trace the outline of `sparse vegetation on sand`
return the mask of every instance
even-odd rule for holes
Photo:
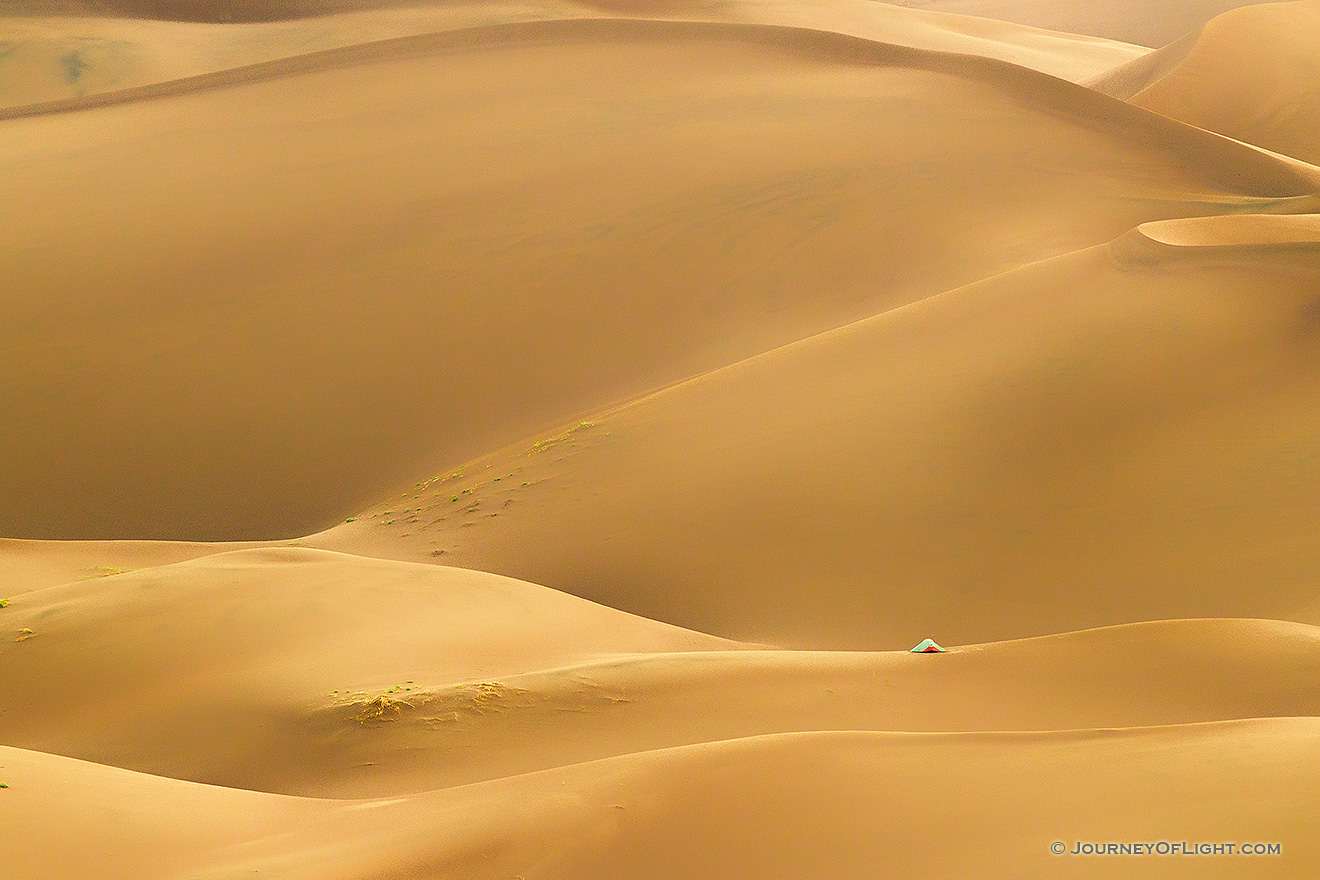
[[[543,451],[557,443],[567,440],[570,436],[579,431],[591,428],[595,426],[594,422],[586,421],[582,421],[560,434],[535,442],[528,451],[528,454]]]
[[[409,702],[382,694],[371,698],[362,703],[359,711],[350,717],[361,724],[367,724],[372,722],[393,720],[401,716],[404,710],[412,707]]]

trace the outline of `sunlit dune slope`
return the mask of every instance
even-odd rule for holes
[[[532,669],[554,668],[621,653],[731,648],[729,643],[607,609],[555,591],[486,574],[289,548],[231,552],[184,563],[55,587],[15,597],[4,611],[0,661],[7,672],[0,688],[0,740],[168,774],[262,789],[289,775],[307,787],[318,774],[349,788],[363,765],[336,765],[335,739],[358,724],[351,718],[370,708],[367,695],[484,680]],[[305,728],[314,709],[329,715],[334,727],[320,740]]]
[[[1309,822],[1320,805],[1320,779],[1313,756],[1320,741],[1320,720],[1296,718],[1112,731],[1011,734],[808,733],[739,740],[639,754],[409,797],[357,802],[302,800],[201,786],[14,749],[0,749],[0,767],[11,787],[0,800],[0,819],[12,834],[6,866],[22,876],[127,878],[267,876],[327,880],[387,876],[461,876],[467,878],[724,878],[748,875],[807,880],[836,880],[868,874],[880,863],[895,873],[998,878],[1119,876],[1133,861],[1050,854],[1052,841],[1071,849],[1079,841],[1278,842],[1282,852],[1273,856],[1142,858],[1142,876],[1175,878],[1309,878],[1320,868],[1320,851]]]
[[[183,877],[214,877],[232,861],[240,860],[253,843],[315,817],[332,815],[339,805],[201,785],[148,775],[0,745],[0,780],[8,786],[0,803],[0,820],[6,825],[6,875],[17,879],[95,877],[105,880],[162,880]]]
[[[503,776],[640,751],[769,733],[818,730],[970,731],[1078,729],[1268,716],[1315,715],[1320,708],[1320,647],[1314,627],[1261,621],[1220,620],[1164,622],[959,649],[938,658],[902,653],[746,651],[645,655],[507,677],[478,704],[473,686],[440,688],[417,695],[390,721],[343,729],[342,715],[322,714],[304,738],[313,742],[335,732],[334,761],[349,767],[372,762],[370,772],[342,773],[304,766],[305,777],[281,780],[279,791],[384,795]],[[1172,658],[1153,669],[1152,656]]]
[[[313,539],[321,546],[415,559],[440,550],[452,564],[507,573],[652,617],[722,635],[812,647],[901,648],[925,635],[965,643],[1147,619],[1216,616],[1320,620],[1311,573],[1320,564],[1311,521],[1320,504],[1320,322],[1320,216],[1220,218],[1149,224],[1109,245],[1055,258],[804,341],[600,414],[574,429],[512,446]]]
[[[1123,243],[1128,254],[1134,256],[1151,243],[1189,249],[1180,253],[1193,259],[1212,258],[1218,252],[1237,257],[1254,250],[1285,265],[1297,260],[1305,271],[1314,268],[1308,258],[1320,241],[1320,214],[1294,215],[1229,215],[1213,218],[1186,218],[1145,223]],[[1162,256],[1173,257],[1181,252],[1156,249]]]
[[[1315,172],[1083,89],[998,61],[930,53],[788,28],[649,22],[580,22],[518,25],[398,41],[275,64],[270,78],[97,109],[0,122],[0,203],[5,213],[0,308],[8,367],[0,380],[9,422],[0,439],[0,533],[13,537],[274,539],[322,528],[387,490],[566,418],[1027,261],[1105,241],[1144,220],[1272,207],[1316,190]]]
[[[148,541],[56,541],[0,539],[0,598],[6,598],[52,586],[180,562],[225,551],[272,546],[264,543],[223,543]]]
[[[258,790],[354,797],[414,792],[641,751],[759,734],[808,730],[1027,730],[1148,725],[1320,713],[1320,635],[1311,626],[1265,621],[1171,621],[962,648],[942,656],[764,651],[646,621],[536,586],[486,574],[297,549],[244,551],[25,594],[5,610],[0,648],[0,742],[176,777]],[[1168,657],[1151,670],[1150,657]]]
[[[0,108],[64,99],[136,87],[323,50],[396,37],[491,24],[546,19],[618,17],[649,17],[804,26],[925,49],[986,55],[1077,81],[1094,78],[1148,53],[1143,48],[1087,36],[1054,33],[1005,22],[897,7],[865,0],[747,0],[715,3],[596,3],[561,0],[483,0],[479,2],[389,6],[279,21],[217,24],[117,17],[36,16],[30,7],[24,14],[5,17],[0,6]]]
[[[1064,32],[1094,35],[1143,46],[1160,47],[1177,40],[1216,16],[1235,8],[1269,2],[1271,0],[897,0],[897,5],[998,19]]]
[[[1110,69],[1091,79],[1083,81],[1086,86],[1112,96],[1126,100],[1177,67],[1196,45],[1203,29],[1203,25],[1188,33],[1178,40]]]
[[[1179,64],[1132,96],[1133,103],[1171,117],[1313,163],[1320,163],[1320,1],[1303,0],[1296,2],[1259,5],[1230,12],[1211,21]]]

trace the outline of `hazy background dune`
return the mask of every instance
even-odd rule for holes
[[[238,22],[271,21],[305,18],[352,10],[405,5],[377,0],[38,0],[20,3],[15,0],[6,0],[0,9],[12,14],[99,15],[171,21],[187,21],[226,24]]]
[[[899,0],[897,5],[1005,20],[1037,27],[1098,36],[1154,48],[1158,48],[1176,40],[1218,15],[1235,8],[1264,3],[1268,0],[1094,0]]]
[[[1233,11],[1211,21],[1178,65],[1130,97],[1133,103],[1177,119],[1313,163],[1320,162],[1320,57],[1315,50],[1316,35],[1320,33],[1320,2],[1309,1],[1263,5]]]

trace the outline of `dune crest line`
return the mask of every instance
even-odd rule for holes
[[[782,25],[614,18],[590,18],[507,23],[408,36],[322,51],[162,83],[77,98],[0,109],[0,120],[64,113],[261,82],[277,78],[432,53],[543,45],[570,38],[658,40],[697,36],[808,53],[827,63],[892,65],[941,72],[1006,86],[1069,117],[1118,122],[1145,116],[1146,124],[1163,136],[1195,143],[1204,154],[1199,157],[1211,170],[1230,160],[1252,163],[1252,173],[1268,175],[1270,181],[1258,183],[1262,190],[1294,186],[1293,196],[1311,192],[1320,182],[1320,170],[1305,163],[1271,162],[1265,153],[1226,137],[1155,114],[1147,114],[1128,103],[1056,77],[1006,62],[979,56],[920,49],[826,31]],[[1226,180],[1241,184],[1241,175],[1230,173]]]

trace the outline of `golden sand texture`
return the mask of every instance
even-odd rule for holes
[[[1320,875],[1320,549],[1320,155],[1315,154],[1316,3],[1136,2],[781,0],[509,0],[391,5],[355,0],[0,3],[0,876],[6,880],[675,880],[854,880],[865,877],[1310,879]],[[1264,854],[1073,856],[1074,846],[1163,843],[1278,847]],[[948,652],[910,653],[926,637]]]
[[[1172,43],[1216,16],[1236,8],[1270,2],[1270,0],[1156,0],[1069,0],[1063,3],[1052,0],[898,0],[898,5],[925,10],[933,10],[1003,20],[1036,27],[1096,36],[1156,48]]]
[[[1179,63],[1130,97],[1132,102],[1146,109],[1313,163],[1320,162],[1320,61],[1314,50],[1315,36],[1320,33],[1320,2],[1306,1],[1253,6],[1233,11],[1210,21]]]
[[[10,537],[291,538],[347,516],[392,487],[592,409],[1024,263],[1106,242],[1142,222],[1199,214],[1283,209],[1316,189],[1316,172],[1020,67],[794,28],[669,22],[571,21],[498,26],[311,56],[307,64],[169,97],[6,121],[0,161],[17,171],[0,177],[0,197],[10,209],[1,310],[18,334],[9,350],[12,429],[0,437],[0,459],[16,464],[1,494],[0,525]]]
[[[1142,47],[1083,35],[1052,32],[1010,23],[893,6],[877,14],[873,0],[741,0],[737,2],[643,3],[597,3],[548,0],[532,3],[515,0],[486,0],[478,3],[437,3],[350,9],[313,16],[225,23],[107,16],[36,15],[28,3],[22,16],[0,17],[0,109],[63,100],[171,82],[183,78],[386,39],[497,24],[554,19],[646,18],[795,25],[919,48],[989,56],[1073,80],[1093,78],[1150,53]],[[213,3],[202,8],[213,12],[221,7]]]

